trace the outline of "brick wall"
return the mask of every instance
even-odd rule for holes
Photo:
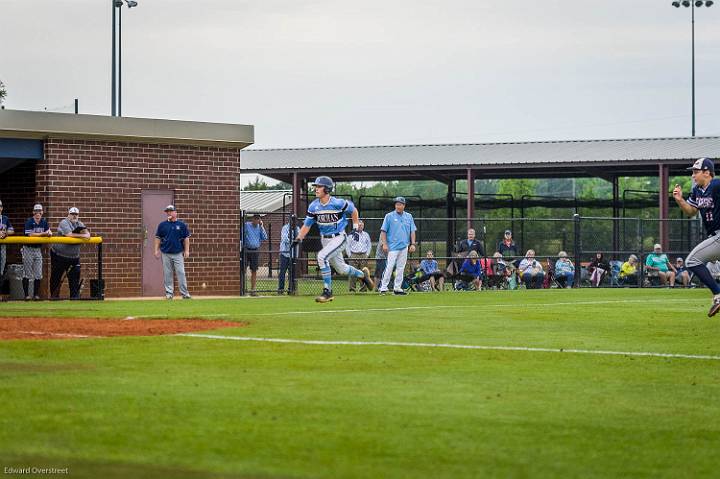
[[[191,241],[191,257],[185,261],[189,287],[191,294],[238,294],[240,270],[239,243],[239,148],[227,148],[79,140],[47,139],[45,146],[46,160],[37,162],[35,198],[29,202],[18,193],[17,202],[29,218],[33,200],[45,204],[45,215],[54,231],[70,206],[77,206],[81,212],[80,218],[94,234],[104,237],[104,277],[107,297],[141,296],[142,249],[143,245],[141,194],[142,190],[173,190],[179,218],[187,223],[193,234]],[[83,276],[87,281],[96,275],[96,248],[83,246]],[[87,284],[83,296],[89,293]],[[151,241],[155,232],[149,232]],[[206,282],[206,290],[200,287]]]

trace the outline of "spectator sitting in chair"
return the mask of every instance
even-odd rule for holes
[[[590,278],[591,286],[595,287],[599,287],[603,280],[606,274],[610,269],[610,265],[604,258],[602,253],[598,252],[593,260],[588,267],[588,270],[591,274]]]
[[[670,262],[666,254],[662,253],[662,248],[660,244],[655,244],[652,253],[648,254],[645,264],[647,270],[650,274],[657,273],[660,280],[660,285],[664,286],[669,283],[669,287],[674,287],[675,281],[675,267]]]
[[[559,286],[565,288],[571,288],[574,281],[575,267],[571,260],[567,257],[567,253],[561,250],[558,254],[558,259],[555,264],[555,279]]]
[[[422,260],[419,267],[422,273],[422,275],[417,278],[416,283],[422,283],[428,280],[433,290],[444,291],[444,274],[440,271],[437,260],[434,259],[434,254],[432,250],[426,252],[426,259]]]
[[[459,271],[458,278],[459,281],[456,284],[456,289],[469,289],[469,285],[473,285],[476,291],[480,291],[482,286],[482,271],[477,252],[473,250],[469,252]]]
[[[638,260],[637,255],[631,254],[626,262],[622,264],[620,271],[618,274],[619,282],[620,285],[635,284],[639,284]]]
[[[684,263],[684,258],[678,257],[675,264],[676,276],[676,280],[680,280],[685,288],[690,287],[690,274]]]
[[[542,287],[545,274],[540,262],[535,259],[535,251],[530,248],[520,263],[518,269],[522,279],[528,289],[541,289]]]

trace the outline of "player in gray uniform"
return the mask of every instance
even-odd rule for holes
[[[703,224],[709,237],[701,242],[690,252],[685,261],[687,268],[695,274],[713,293],[713,299],[708,314],[709,318],[713,316],[720,310],[720,286],[716,282],[706,266],[708,262],[720,259],[720,180],[714,178],[715,174],[713,161],[708,158],[700,158],[687,170],[692,170],[692,176],[694,185],[687,201],[683,197],[680,185],[675,185],[673,196],[677,204],[686,215],[693,216],[700,212]]]
[[[38,300],[40,299],[39,293],[41,281],[43,276],[42,265],[43,261],[41,244],[25,244],[21,249],[21,253],[23,264],[23,287],[25,295],[25,300],[33,299]],[[26,221],[25,226],[25,235],[31,237],[52,237],[52,232],[46,219],[43,218],[43,208],[41,204],[36,204],[33,208],[33,216]],[[29,291],[29,281],[33,279],[33,295],[31,299]]]

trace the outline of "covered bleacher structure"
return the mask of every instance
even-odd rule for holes
[[[434,180],[447,185],[446,218],[457,218],[459,196],[464,196],[465,217],[469,223],[482,213],[477,209],[484,201],[475,194],[475,180],[525,178],[575,178],[592,177],[605,179],[612,184],[612,218],[619,218],[625,203],[618,180],[623,177],[658,177],[659,190],[656,196],[659,220],[669,219],[670,197],[669,176],[688,175],[686,168],[698,157],[720,158],[720,137],[681,137],[637,139],[534,142],[350,147],[250,150],[241,152],[241,173],[257,173],[291,184],[294,191],[302,193],[292,196],[293,210],[302,213],[302,202],[309,182],[319,175],[329,175],[337,182],[406,180]],[[659,221],[659,238],[661,243],[668,244],[667,222]],[[457,193],[457,180],[467,180],[467,194]],[[526,205],[550,204],[547,200],[527,198]],[[551,204],[576,203],[577,199],[554,199]],[[614,243],[618,242],[620,225],[618,221],[613,232]],[[495,204],[502,203],[503,198],[495,198]]]

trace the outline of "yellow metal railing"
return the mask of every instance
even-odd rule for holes
[[[91,293],[91,299],[104,299],[103,261],[103,239],[99,236],[93,236],[88,239],[58,236],[56,237],[40,237],[38,236],[32,237],[20,235],[12,235],[0,240],[0,245],[16,244],[20,245],[27,244],[71,244],[78,245],[91,244],[97,246],[97,285],[95,294]],[[93,281],[91,281],[91,291],[93,286]]]
[[[69,237],[33,237],[16,235],[18,236],[8,236],[4,239],[0,239],[0,244],[82,244],[99,244],[103,243],[102,237],[98,236],[94,236],[88,239],[75,238]]]

